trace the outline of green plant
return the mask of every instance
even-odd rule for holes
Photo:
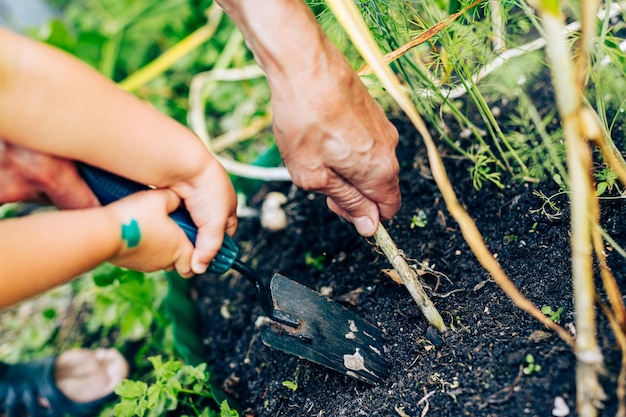
[[[314,257],[311,252],[307,252],[305,255],[305,265],[310,266],[311,266],[320,272],[324,270],[326,257],[323,253],[319,255]]]
[[[526,375],[530,375],[534,373],[540,372],[542,368],[539,364],[535,362],[535,357],[531,354],[527,354],[525,358],[526,364],[523,368],[523,373]]]
[[[149,332],[159,328],[165,328],[168,322],[159,308],[167,291],[167,284],[162,273],[147,274],[117,267],[110,264],[102,264],[93,271],[91,275],[96,286],[92,315],[87,324],[87,331],[91,333],[102,332],[105,337],[113,330],[119,330],[119,340],[138,340],[147,336]]]
[[[294,392],[298,389],[298,384],[296,381],[292,381],[286,380],[287,381],[283,381],[282,384],[284,386],[288,389]]]
[[[472,179],[474,188],[481,190],[484,181],[488,181],[494,184],[499,188],[505,188],[501,181],[501,174],[495,169],[495,159],[491,156],[480,151],[475,154],[470,154],[470,158],[473,164],[469,169],[469,172]]]
[[[600,196],[607,192],[611,192],[615,187],[619,193],[619,188],[617,184],[619,177],[617,173],[608,167],[604,167],[594,173],[594,177],[597,179],[595,195]]]
[[[537,196],[543,201],[541,207],[537,209],[530,210],[530,213],[539,213],[543,215],[548,219],[552,221],[560,219],[562,213],[562,209],[556,204],[555,199],[561,195],[566,193],[564,192],[560,192],[553,194],[555,195],[547,196],[540,190],[533,190],[533,195]]]
[[[517,235],[513,234],[506,234],[503,239],[504,246],[510,244],[514,242],[518,242],[519,241],[519,237]]]
[[[426,214],[423,210],[419,210],[417,213],[412,216],[410,226],[411,229],[416,228],[414,227],[422,228],[426,227],[427,223],[427,218]]]
[[[154,367],[153,378],[149,383],[142,381],[125,380],[114,390],[121,398],[120,402],[114,406],[115,417],[151,417],[162,416],[168,411],[177,410],[177,415],[190,415],[208,417],[235,417],[239,414],[230,408],[226,401],[221,403],[218,410],[211,409],[203,400],[213,400],[213,395],[207,387],[209,376],[204,363],[194,367],[175,360],[163,361],[159,355],[148,358]]]
[[[557,308],[559,309],[554,310],[551,306],[547,305],[544,305],[541,309],[542,313],[546,314],[552,322],[559,323],[561,319],[561,315],[564,310],[565,309],[561,306]]]

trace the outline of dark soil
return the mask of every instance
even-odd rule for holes
[[[448,211],[430,174],[421,139],[405,122],[397,122],[402,137],[398,152],[401,165],[402,211],[384,225],[407,257],[428,265],[441,275],[439,282],[428,280],[429,294],[450,328],[437,348],[425,337],[428,324],[405,288],[393,282],[381,271],[391,266],[373,245],[327,209],[324,197],[283,185],[265,185],[253,203],[259,202],[267,191],[280,190],[288,194],[289,227],[275,234],[262,229],[257,219],[242,219],[236,238],[242,249],[242,255],[264,275],[279,272],[317,290],[330,286],[332,298],[381,328],[386,336],[386,357],[392,373],[383,385],[373,387],[328,369],[266,347],[259,338],[264,327],[254,325],[261,313],[251,285],[237,274],[201,277],[195,284],[203,323],[202,334],[216,380],[253,416],[551,416],[556,396],[563,397],[575,416],[575,358],[569,346],[526,313],[517,308],[477,262]],[[453,157],[445,157],[446,167],[459,197],[485,238],[487,245],[520,291],[538,306],[564,307],[560,323],[568,328],[573,322],[568,206],[565,194],[555,200],[562,213],[557,221],[533,210],[541,208],[542,200],[532,193],[536,186],[549,196],[559,191],[546,183],[535,186],[524,182],[501,189],[487,183],[480,192],[473,188],[465,162]],[[608,397],[603,415],[615,415],[615,381],[619,371],[620,355],[604,316],[598,312],[598,337],[605,355],[606,373],[602,378]],[[604,228],[622,245],[626,244],[625,206],[620,199],[602,203]],[[608,251],[609,262],[621,286],[626,275],[626,262],[614,251]],[[527,375],[521,372],[530,353],[542,370]],[[422,209],[428,218],[425,228],[411,227],[412,216]],[[305,259],[308,254],[313,257],[323,256],[324,263],[321,271]],[[283,386],[284,380],[298,383],[295,391]]]

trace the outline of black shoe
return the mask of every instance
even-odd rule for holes
[[[104,397],[94,401],[85,403],[78,403],[70,399],[60,391],[56,384],[54,376],[54,364],[57,357],[49,357],[35,361],[11,365],[0,363],[0,417],[84,417],[96,415],[106,403],[117,397],[113,392]]]

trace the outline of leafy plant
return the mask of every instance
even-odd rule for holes
[[[298,389],[298,384],[296,381],[292,381],[286,380],[287,381],[283,381],[282,384],[284,386],[288,389],[294,392]]]
[[[411,229],[416,228],[414,227],[422,228],[426,227],[427,223],[427,218],[426,214],[423,210],[419,210],[417,213],[412,216],[410,226]]]
[[[619,189],[617,185],[617,181],[619,178],[618,174],[614,171],[607,167],[604,167],[594,173],[594,175],[597,181],[595,195],[600,196],[607,192],[611,192],[615,187],[619,192]]]
[[[535,357],[531,354],[527,354],[525,358],[526,364],[523,369],[523,373],[526,375],[530,375],[534,373],[540,372],[542,368],[539,364],[535,362]]]
[[[213,395],[207,387],[209,376],[204,363],[194,367],[175,360],[168,360],[164,362],[160,356],[155,356],[148,358],[154,368],[152,381],[147,382],[141,381],[125,380],[114,390],[121,398],[120,402],[114,406],[115,417],[150,417],[163,416],[168,411],[177,410],[177,415],[191,415],[204,417],[235,417],[239,414],[230,408],[226,401],[221,402],[219,411],[205,406],[203,399],[213,399]]]
[[[546,314],[552,322],[559,323],[561,319],[561,315],[564,310],[563,306],[558,307],[555,311],[551,306],[548,305],[544,305],[541,309],[542,313]]]
[[[505,188],[501,181],[501,174],[494,167],[495,159],[491,156],[480,152],[470,157],[473,163],[469,170],[470,175],[472,179],[474,188],[479,190],[482,188],[484,181],[488,181],[494,184],[499,188]]]
[[[319,255],[314,257],[311,253],[312,252],[307,252],[305,255],[305,265],[310,266],[311,266],[320,272],[324,270],[326,257],[323,253]]]
[[[560,219],[562,215],[562,210],[554,200],[565,192],[559,192],[551,196],[547,196],[540,190],[533,190],[533,195],[539,197],[543,202],[540,208],[536,209],[530,210],[531,213],[539,213],[543,215],[548,219],[552,221]]]
[[[101,331],[105,336],[114,329],[119,330],[119,336],[121,340],[138,340],[146,337],[151,330],[156,327],[166,328],[167,320],[160,310],[160,306],[166,294],[167,286],[162,273],[147,274],[117,267],[110,264],[102,264],[93,271],[92,275],[96,288],[92,315],[87,324],[87,332],[94,333]]]

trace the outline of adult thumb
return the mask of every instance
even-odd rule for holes
[[[332,197],[327,197],[327,204],[329,209],[352,223],[359,234],[365,237],[371,237],[377,230],[379,219],[378,208],[376,204],[372,201],[364,198],[360,205],[356,206],[352,211],[348,211],[341,207]]]

